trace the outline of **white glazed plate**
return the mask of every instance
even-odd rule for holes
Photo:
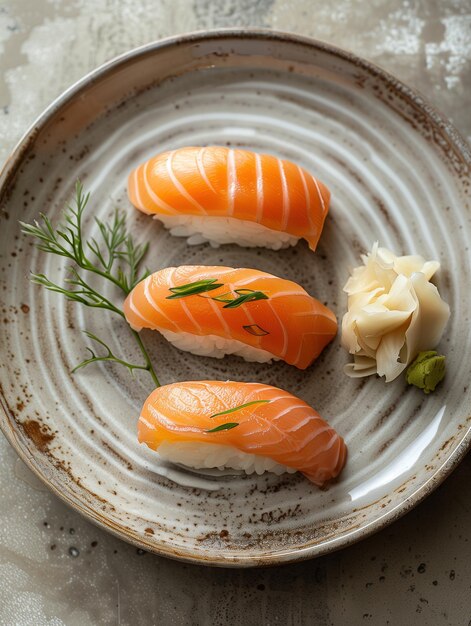
[[[273,564],[316,556],[352,543],[387,525],[425,497],[451,472],[470,446],[469,374],[471,370],[470,325],[471,296],[466,284],[470,275],[469,151],[450,124],[408,88],[375,66],[330,46],[294,36],[260,31],[226,31],[173,38],[130,52],[90,74],[55,101],[23,138],[4,168],[0,183],[0,290],[3,310],[0,332],[1,427],[22,458],[60,497],[99,525],[146,550],[199,563],[239,566]],[[440,347],[449,360],[447,378],[430,397],[399,379],[387,385],[377,378],[350,380],[342,372],[347,358],[338,337],[311,368],[303,372],[279,362],[272,365],[248,364],[234,357],[216,361],[179,352],[156,333],[142,333],[163,383],[204,378],[255,381],[278,385],[308,401],[343,435],[350,450],[347,465],[339,480],[322,491],[297,474],[284,476],[200,475],[166,465],[136,440],[136,423],[141,405],[152,388],[146,375],[132,380],[126,370],[98,365],[71,375],[72,367],[85,357],[84,327],[106,339],[117,352],[138,359],[128,328],[103,311],[85,310],[29,283],[29,271],[42,272],[61,282],[67,265],[40,252],[20,234],[18,220],[31,221],[43,210],[56,223],[79,177],[91,193],[88,229],[94,233],[93,216],[107,219],[116,205],[126,210],[136,238],[152,242],[147,264],[153,271],[169,265],[204,264],[259,268],[296,281],[342,316],[347,302],[342,290],[350,269],[375,240],[399,253],[417,253],[443,263],[436,282],[453,313]],[[279,252],[224,246],[216,250],[206,245],[190,247],[132,208],[126,196],[126,176],[133,166],[158,152],[184,145],[236,145],[294,160],[317,175],[332,191],[331,211],[317,253],[310,252],[305,243]],[[109,296],[119,302],[118,293],[108,290]]]

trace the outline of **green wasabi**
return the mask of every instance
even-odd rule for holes
[[[408,384],[414,385],[421,389],[427,394],[435,390],[436,386],[442,381],[445,375],[445,356],[439,354],[435,351],[425,351],[419,353],[417,357],[408,368],[406,374],[406,379]]]

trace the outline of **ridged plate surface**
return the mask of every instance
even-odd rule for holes
[[[5,167],[2,179],[0,223],[0,290],[3,310],[0,328],[0,369],[2,389],[2,428],[23,458],[59,495],[96,522],[148,550],[197,562],[231,565],[255,565],[307,558],[346,545],[389,523],[421,499],[450,472],[469,447],[470,405],[469,397],[471,312],[470,268],[469,154],[452,127],[412,92],[376,67],[323,44],[274,33],[225,32],[189,36],[151,45],[120,58],[87,77],[54,103],[30,130]],[[141,405],[152,388],[149,377],[130,378],[121,368],[95,366],[72,375],[71,368],[85,356],[83,327],[105,338],[118,353],[139,359],[127,326],[103,311],[84,310],[28,282],[31,269],[61,281],[67,265],[38,251],[21,236],[17,220],[32,221],[41,210],[57,221],[78,177],[91,192],[90,215],[106,219],[116,205],[126,210],[136,236],[153,244],[146,264],[153,269],[182,264],[215,264],[259,268],[296,281],[331,307],[341,320],[347,302],[342,290],[350,268],[376,240],[399,253],[418,253],[443,263],[436,281],[453,314],[440,348],[448,357],[448,375],[438,392],[428,397],[399,379],[388,385],[378,379],[349,380],[341,371],[347,358],[338,337],[311,369],[303,372],[281,363],[271,365],[248,364],[234,357],[219,361],[189,355],[172,348],[156,333],[142,333],[163,383],[204,378],[257,381],[280,386],[310,402],[346,439],[350,457],[340,480],[322,491],[298,475],[252,477],[232,476],[197,476],[159,464],[155,455],[136,442],[136,422]],[[332,191],[331,211],[316,255],[304,244],[278,252],[224,246],[216,250],[206,245],[188,247],[183,239],[172,238],[156,222],[134,211],[126,198],[126,177],[131,168],[156,152],[187,145],[235,145],[291,159],[315,173]],[[108,296],[119,302],[118,294],[108,289]],[[89,219],[89,234],[97,229]]]

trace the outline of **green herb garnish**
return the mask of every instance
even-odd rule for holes
[[[220,416],[232,413],[236,411],[242,410],[242,409],[252,405],[268,403],[271,401],[269,400],[259,400],[257,401],[252,401],[226,410],[212,415],[210,417],[211,419]]]
[[[204,431],[210,433],[227,430],[233,429],[239,425],[239,423],[231,422],[230,423],[226,423],[209,430]]]
[[[141,365],[133,364],[122,359],[113,354],[113,353],[107,344],[92,333],[88,331],[83,331],[85,335],[100,345],[106,350],[106,354],[102,356],[97,355],[91,348],[87,347],[87,349],[91,355],[90,359],[86,359],[72,369],[72,373],[92,363],[100,362],[113,362],[121,365],[125,367],[133,374],[134,370],[148,370],[147,364]]]
[[[256,324],[252,324],[254,325],[247,325],[243,326],[243,329],[247,332],[255,336],[262,336],[270,334],[270,333],[262,328],[258,325]]]
[[[171,288],[169,290],[173,293],[166,299],[175,299],[199,294],[217,289],[224,285],[221,283],[217,283],[215,278],[213,279],[206,279]]]
[[[228,302],[232,302],[234,298],[232,292],[227,292],[218,296],[206,296],[207,297],[213,299],[214,301],[228,303]],[[201,296],[204,297],[206,297],[205,296]]]
[[[219,302],[225,302],[224,308],[236,308],[245,303],[268,298],[266,294],[260,291],[256,291],[249,289],[238,289],[233,292],[238,295],[234,299],[232,292],[228,292],[215,296],[205,296],[201,294],[214,290],[225,285],[222,283],[217,283],[215,278],[211,279],[205,279],[168,289],[173,293],[165,299],[176,299],[194,295],[199,295],[213,300]]]
[[[253,401],[234,407],[212,415],[211,414],[210,419],[232,413],[253,405],[260,404],[269,403],[271,400],[256,400],[258,401]],[[209,433],[216,432],[220,431],[229,430],[239,425],[239,423],[229,422],[218,426],[205,432]]]
[[[241,305],[248,302],[257,300],[268,299],[267,295],[260,291],[252,291],[248,293],[244,293],[237,298],[222,307],[225,308],[236,308]],[[236,294],[240,291],[249,291],[247,290],[236,290]]]
[[[126,227],[125,214],[116,209],[111,223],[105,223],[95,218],[100,234],[99,238],[87,238],[83,231],[83,215],[89,201],[90,193],[84,194],[82,184],[77,180],[75,192],[75,205],[66,207],[64,211],[64,222],[54,228],[46,214],[40,213],[41,223],[28,224],[20,221],[23,233],[36,239],[39,250],[71,260],[73,264],[69,269],[69,277],[64,280],[65,285],[58,285],[42,274],[31,273],[32,282],[62,295],[68,300],[82,304],[88,307],[108,310],[124,318],[124,313],[107,297],[95,288],[87,278],[91,275],[97,275],[111,283],[126,295],[142,280],[149,275],[149,270],[140,273],[140,265],[148,249],[148,244],[136,244]],[[138,333],[132,329],[131,331],[144,358],[144,364],[133,364],[116,356],[104,341],[88,331],[84,331],[88,337],[103,347],[108,352],[103,356],[97,355],[88,347],[92,356],[78,364],[73,371],[94,363],[102,361],[114,362],[126,367],[132,372],[138,369],[148,371],[156,387],[160,385],[146,349]]]

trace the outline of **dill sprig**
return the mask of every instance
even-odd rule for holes
[[[110,282],[127,295],[138,283],[149,275],[149,271],[140,272],[140,265],[148,249],[148,244],[136,244],[127,229],[125,214],[116,209],[109,224],[95,218],[100,234],[99,238],[91,237],[86,240],[83,230],[83,215],[89,201],[90,193],[84,193],[82,184],[77,180],[74,205],[68,205],[64,212],[64,222],[54,228],[46,214],[40,213],[41,221],[31,224],[20,222],[23,233],[36,239],[39,250],[69,259],[74,264],[69,269],[69,274],[62,285],[55,283],[43,274],[31,273],[31,281],[61,295],[68,300],[93,308],[99,308],[110,311],[124,318],[124,312],[90,284],[87,275],[97,275]],[[78,364],[73,371],[97,362],[113,362],[128,368],[132,374],[136,370],[145,370],[150,374],[156,387],[160,385],[147,351],[138,333],[131,330],[144,359],[144,364],[133,364],[116,356],[105,342],[89,331],[84,331],[87,336],[105,349],[105,355],[98,355],[90,348],[91,357]]]
[[[73,368],[72,373],[92,363],[100,362],[115,362],[125,367],[133,374],[134,370],[147,370],[147,365],[141,365],[133,364],[120,358],[113,354],[113,353],[109,347],[105,342],[89,331],[83,331],[85,335],[97,343],[105,349],[106,354],[101,356],[96,354],[90,347],[86,349],[91,353],[91,357],[83,361]]]

